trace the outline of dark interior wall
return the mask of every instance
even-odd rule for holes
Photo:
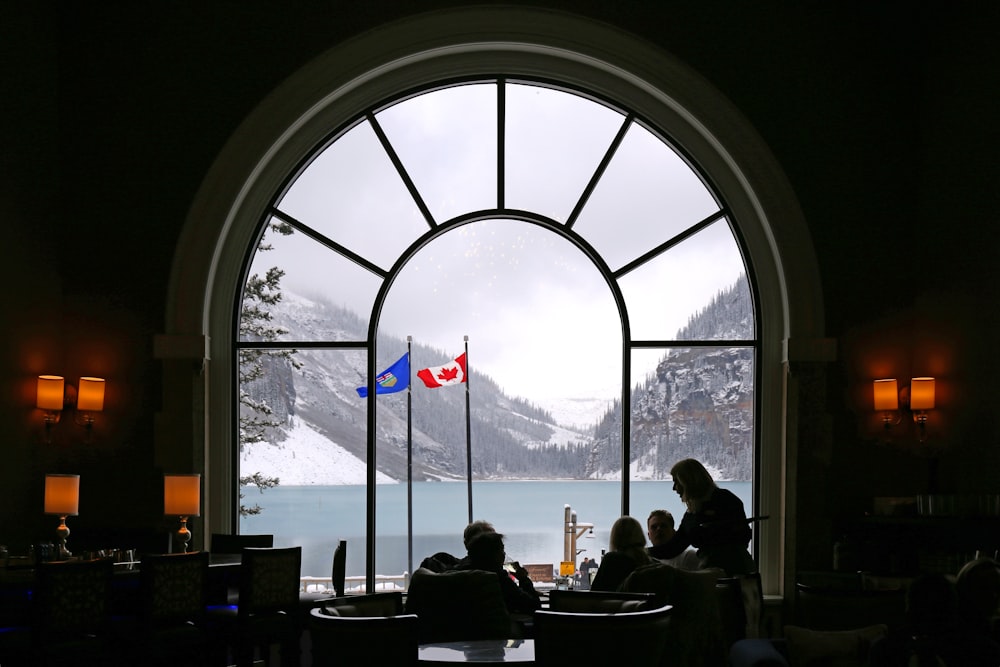
[[[531,5],[570,10],[617,26],[655,42],[699,71],[740,108],[775,153],[799,198],[814,241],[823,285],[828,336],[840,341],[840,359],[827,369],[825,399],[831,448],[801,442],[798,510],[802,568],[828,566],[830,535],[825,526],[837,511],[865,512],[872,496],[917,494],[928,490],[928,459],[937,459],[935,483],[941,491],[996,491],[1000,430],[989,409],[998,400],[992,334],[999,330],[996,243],[998,116],[997,10],[942,3],[798,2],[610,2],[552,0]],[[159,473],[152,458],[153,421],[161,400],[160,367],[152,358],[152,335],[161,332],[172,256],[189,206],[210,164],[244,117],[283,79],[342,39],[413,11],[408,3],[375,0],[362,3],[162,3],[157,5],[27,8],[4,16],[0,46],[3,149],[0,153],[4,325],[0,334],[0,415],[7,425],[0,481],[0,543],[25,543],[47,533],[52,519],[40,516],[42,475],[53,471],[86,473],[83,514],[70,525],[81,528],[158,523],[160,508]],[[917,450],[906,440],[888,446],[874,443],[864,400],[875,372],[904,378],[927,373],[939,377],[939,426],[936,450]],[[76,429],[61,424],[51,444],[40,443],[39,415],[33,409],[35,376],[47,372],[108,377],[107,406],[93,444],[81,446]],[[465,5],[440,0],[420,4],[421,9]]]

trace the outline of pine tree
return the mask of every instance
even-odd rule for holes
[[[274,416],[274,411],[262,392],[253,392],[254,385],[265,377],[265,366],[275,362],[288,364],[298,369],[302,366],[294,357],[296,351],[292,349],[273,350],[244,348],[239,350],[239,444],[241,452],[246,445],[267,441],[268,430],[282,425]],[[277,267],[271,267],[264,275],[254,274],[249,277],[244,290],[239,321],[239,336],[242,341],[267,342],[276,340],[287,331],[273,323],[270,308],[279,303],[282,297],[280,281],[285,271]],[[244,489],[249,486],[257,487],[260,493],[279,484],[279,478],[267,476],[259,471],[239,476],[240,517],[259,514],[263,509],[257,504],[243,505]],[[272,246],[264,241],[267,232],[289,235],[294,231],[286,222],[271,222],[258,245],[257,252],[271,251]]]

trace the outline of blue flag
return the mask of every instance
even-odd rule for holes
[[[394,393],[407,389],[409,381],[409,367],[408,352],[392,365],[376,377],[376,395]],[[368,394],[367,386],[357,387],[357,391],[360,397],[365,398]]]

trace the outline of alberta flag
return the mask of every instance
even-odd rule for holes
[[[426,368],[418,371],[417,375],[424,383],[429,388],[435,388],[452,385],[460,384],[466,382],[466,354],[464,353],[451,362],[442,366]]]
[[[409,367],[408,352],[387,369],[378,375],[375,380],[376,386],[376,395],[382,394],[395,393],[407,389],[409,380]],[[356,389],[360,397],[365,398],[368,394],[367,385]]]

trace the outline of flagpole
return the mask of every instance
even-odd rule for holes
[[[408,375],[407,382],[407,526],[408,574],[412,576],[413,570],[413,518],[412,495],[412,424],[411,417],[412,395],[412,336],[407,335],[407,371]]]
[[[468,522],[472,524],[473,518],[472,472],[471,451],[471,428],[470,405],[470,392],[469,371],[470,367],[468,353],[468,344],[469,338],[467,334],[464,336],[465,350],[465,377],[466,399],[465,403],[466,411],[466,439],[467,461],[468,516]]]

